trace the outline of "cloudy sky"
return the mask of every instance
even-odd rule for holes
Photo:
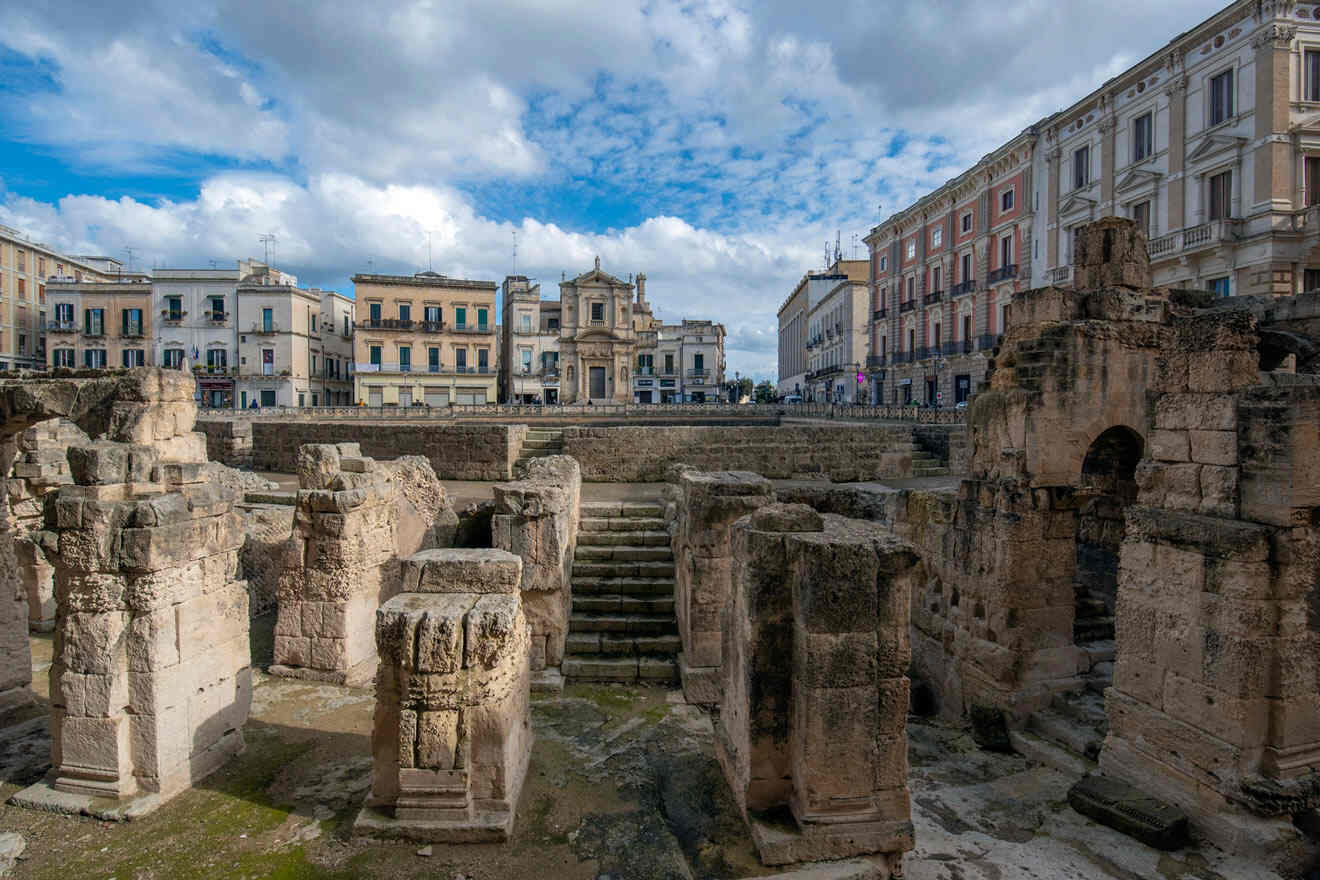
[[[0,5],[0,222],[69,252],[123,255],[132,246],[139,266],[204,267],[262,254],[261,233],[277,235],[275,262],[304,283],[350,292],[356,271],[413,272],[427,267],[428,233],[436,272],[499,281],[515,267],[557,296],[556,282],[589,269],[595,254],[613,274],[648,273],[648,297],[664,319],[713,318],[726,324],[729,372],[774,377],[777,306],[804,272],[822,263],[825,243],[840,232],[845,256],[879,217],[933,188],[1021,129],[1077,98],[1223,6],[1206,0],[1113,0],[1101,9],[1075,0],[827,0],[819,4],[790,0],[469,0],[288,3],[169,0],[53,0]]]

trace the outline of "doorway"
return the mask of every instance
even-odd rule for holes
[[[606,396],[606,372],[604,367],[594,367],[589,367],[589,395],[591,399],[604,399]]]
[[[1137,500],[1135,471],[1143,453],[1144,443],[1140,435],[1125,426],[1107,429],[1093,441],[1083,462],[1079,495],[1076,564],[1074,579],[1075,603],[1074,640],[1079,645],[1113,641],[1120,550],[1125,530],[1125,508]]]

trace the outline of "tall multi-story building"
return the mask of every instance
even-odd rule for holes
[[[295,277],[263,265],[257,266],[236,285],[236,318],[238,333],[237,405],[241,408],[278,406],[301,407],[320,405],[320,390],[313,386],[312,378],[320,371],[321,332],[319,319],[321,310],[320,293],[298,288]]]
[[[337,292],[313,288],[312,291],[319,294],[321,309],[320,331],[322,352],[322,362],[319,379],[320,389],[319,400],[323,406],[346,406],[355,404],[353,380],[354,346],[353,342],[356,318],[356,305],[354,300]]]
[[[50,315],[47,300],[47,283],[51,281],[96,282],[119,280],[124,276],[122,263],[109,257],[62,255],[46,245],[27,241],[18,230],[0,225],[0,371],[19,368],[42,369],[48,364],[45,327]],[[62,340],[67,351],[68,338],[65,333]]]
[[[1224,295],[1284,295],[1320,288],[1320,43],[1320,23],[1311,6],[1272,0],[1237,0],[1057,114],[1041,120],[955,178],[872,229],[866,239],[870,252],[873,311],[868,368],[876,401],[951,404],[964,400],[983,380],[987,359],[1008,323],[1014,294],[1026,288],[1070,282],[1073,233],[1081,225],[1111,214],[1132,218],[1147,230],[1153,275],[1158,285],[1204,289]],[[787,355],[781,342],[781,380]]]
[[[532,285],[526,276],[510,276],[505,279],[502,290],[502,333],[499,363],[501,398],[509,403],[542,403],[550,405],[558,403],[559,370],[560,304],[557,300],[541,300],[540,284]]]
[[[661,336],[676,339],[681,386],[677,402],[701,403],[718,401],[725,390],[724,325],[712,321],[683,319],[678,325],[662,325]]]
[[[865,362],[871,317],[869,285],[865,280],[845,280],[834,285],[810,310],[807,315],[808,335],[807,343],[809,368],[806,378],[807,398],[813,401],[826,401],[838,403],[855,403],[868,397],[862,370]]]
[[[152,347],[153,327],[152,291],[150,282],[138,280],[112,281],[93,281],[57,280],[52,278],[46,288],[52,318],[46,325],[49,342],[47,350],[48,364],[51,368],[111,369],[155,365]]]
[[[496,324],[494,320],[496,284],[491,281],[452,279],[431,271],[409,276],[362,274],[354,276],[358,323],[354,339],[356,400],[374,406],[477,404],[497,401],[498,392]]]
[[[239,333],[236,290],[240,281],[252,273],[258,264],[240,261],[233,269],[157,269],[152,274],[153,304],[156,317],[154,344],[156,363],[162,366],[194,371],[197,379],[199,404],[205,408],[234,408],[237,402],[235,392],[238,371]]]
[[[809,314],[827,293],[841,282],[866,280],[868,273],[868,260],[843,260],[837,256],[832,265],[823,271],[810,272],[804,275],[778,310],[778,356],[777,393],[783,396],[807,394],[809,364],[808,339]]]
[[[573,279],[560,282],[561,315],[560,356],[562,371],[560,402],[569,403],[589,401],[627,403],[633,401],[631,373],[635,363],[637,343],[632,320],[632,298],[634,285],[601,271],[598,256],[593,269]]]

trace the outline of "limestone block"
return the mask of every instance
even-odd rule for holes
[[[407,592],[436,593],[460,592],[465,593],[513,593],[519,589],[523,560],[505,550],[466,548],[451,548],[421,552],[402,562],[402,591]]]

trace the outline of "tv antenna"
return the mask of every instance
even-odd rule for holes
[[[259,240],[264,246],[265,262],[268,267],[271,265],[271,254],[277,243],[277,235],[274,233],[266,233],[259,236]]]
[[[432,232],[428,230],[427,235],[428,259],[428,272],[433,272],[432,255]]]
[[[516,228],[512,230],[512,240],[513,244],[512,253],[512,274],[516,276],[517,274],[516,266],[517,260],[517,230]]]
[[[127,270],[131,273],[133,269],[133,265],[136,248],[129,246],[125,246],[123,249],[127,256]]]

